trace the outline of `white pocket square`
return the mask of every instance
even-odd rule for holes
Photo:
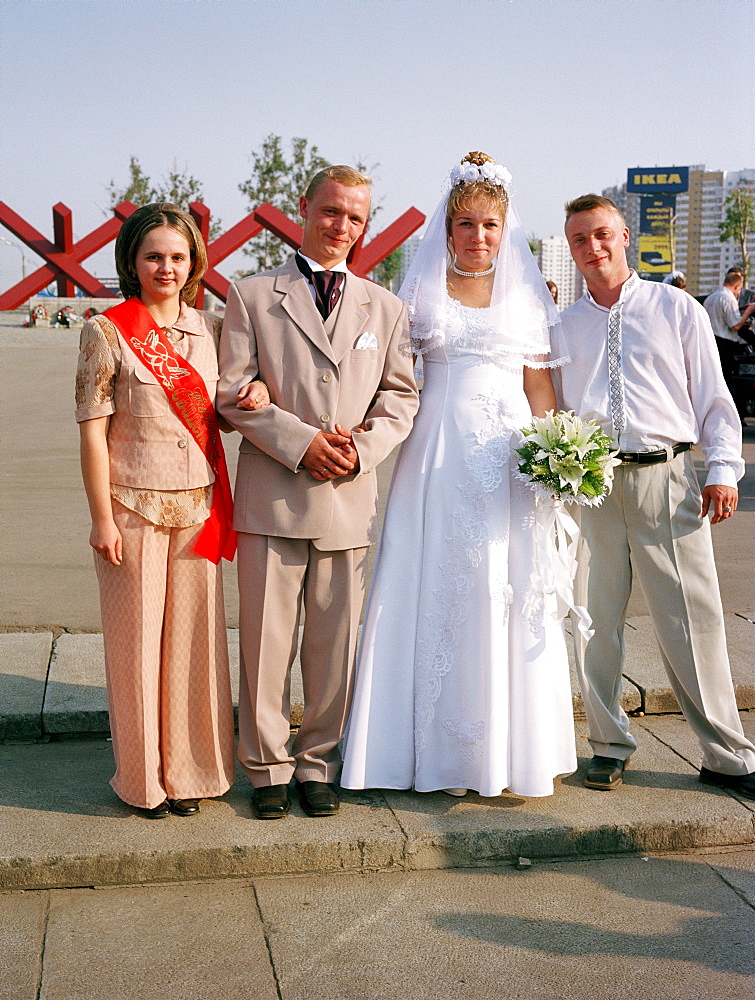
[[[378,341],[374,334],[365,331],[360,337],[355,346],[355,350],[378,350]]]

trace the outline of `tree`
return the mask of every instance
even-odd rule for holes
[[[741,257],[741,265],[743,270],[745,288],[748,284],[750,273],[750,256],[747,244],[748,239],[755,231],[755,195],[739,183],[725,201],[725,214],[724,221],[719,223],[720,239],[722,243],[732,238],[739,245]]]
[[[202,183],[187,173],[186,169],[182,172],[178,170],[176,163],[174,161],[173,170],[166,175],[158,189],[158,195],[161,200],[175,204],[187,211],[190,203],[195,201],[204,202]]]
[[[387,257],[375,268],[374,273],[377,282],[390,291],[394,291],[393,285],[401,270],[404,259],[403,245],[399,247]]]
[[[157,199],[157,191],[151,184],[150,178],[145,174],[137,158],[132,156],[129,161],[129,182],[125,188],[118,188],[113,178],[107,188],[111,209],[124,200],[129,200],[138,207],[151,203]]]
[[[124,200],[129,200],[138,207],[156,202],[165,202],[174,204],[187,212],[190,203],[195,201],[204,202],[203,186],[201,182],[188,172],[188,167],[180,171],[175,160],[172,168],[155,187],[150,178],[143,170],[137,157],[132,156],[129,161],[129,182],[125,188],[119,188],[113,179],[107,187],[111,209]],[[210,226],[210,239],[216,238],[222,230],[222,222],[218,219],[212,219]]]
[[[239,185],[239,190],[248,198],[250,211],[268,201],[290,218],[297,219],[299,210],[299,198],[313,174],[331,164],[319,154],[318,146],[310,146],[307,139],[295,136],[291,141],[291,151],[288,159],[284,150],[282,137],[271,133],[264,141],[260,150],[252,153],[252,176]],[[243,253],[252,259],[250,270],[238,271],[235,277],[242,277],[281,265],[291,251],[269,231],[264,231],[249,241],[243,249]]]

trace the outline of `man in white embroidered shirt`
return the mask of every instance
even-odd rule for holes
[[[592,616],[595,633],[590,641],[575,640],[577,661],[594,755],[584,780],[586,787],[609,790],[621,784],[626,763],[636,746],[620,703],[624,626],[633,573],[640,579],[674,692],[704,751],[700,781],[733,789],[749,799],[755,799],[755,747],[745,738],[738,715],[725,642],[723,615],[714,565],[708,511],[714,524],[733,516],[737,506],[737,481],[743,474],[740,420],[724,382],[708,315],[693,297],[669,285],[641,280],[627,265],[628,227],[614,203],[598,195],[586,195],[567,204],[565,231],[575,263],[586,280],[588,292],[560,316],[572,363],[560,370],[561,404],[586,419],[595,419],[620,451],[612,494],[597,508],[583,508],[575,598]],[[690,451],[693,445],[703,453],[708,480],[701,496]]]

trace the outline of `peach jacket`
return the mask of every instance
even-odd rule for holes
[[[199,446],[172,409],[163,388],[106,317],[96,315],[82,330],[76,393],[76,418],[78,422],[102,416],[110,416],[107,439],[110,459],[111,493],[120,500],[131,491],[171,492],[172,503],[185,499],[188,507],[196,507],[198,498],[188,495],[200,490],[203,500],[214,475]],[[218,380],[217,345],[219,322],[211,314],[200,312],[181,303],[181,315],[168,334],[178,354],[185,358],[202,377],[210,397],[214,399]],[[192,523],[207,516],[208,508]],[[135,509],[140,508],[126,501],[125,505]]]

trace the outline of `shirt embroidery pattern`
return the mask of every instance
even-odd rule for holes
[[[622,304],[620,300],[610,309],[608,324],[608,352],[609,394],[612,420],[617,442],[625,427],[623,375],[621,369],[621,310]]]

